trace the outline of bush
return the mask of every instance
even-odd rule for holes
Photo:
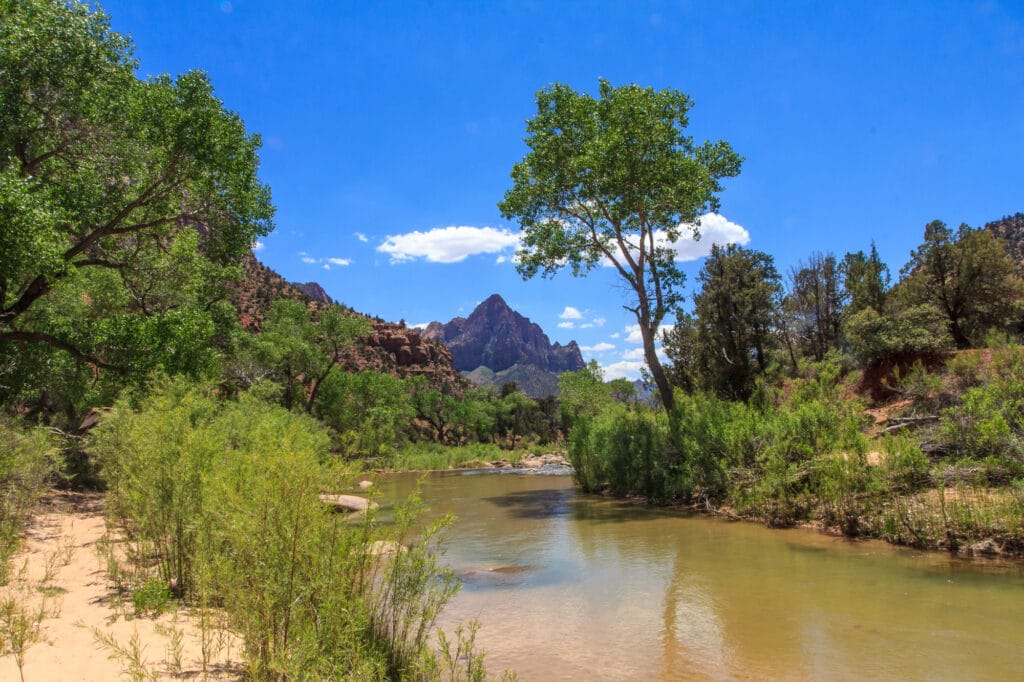
[[[996,352],[992,363],[994,370],[986,383],[970,388],[964,393],[960,404],[942,411],[940,427],[943,442],[949,449],[963,457],[978,459],[990,457],[1016,469],[1024,468],[1024,355],[1017,347]]]
[[[154,608],[169,589],[192,604],[222,607],[232,628],[242,636],[249,677],[258,680],[303,679],[417,679],[440,666],[429,642],[436,616],[458,586],[450,572],[437,567],[439,525],[416,537],[412,533],[414,510],[399,512],[397,524],[382,529],[368,516],[355,519],[332,511],[317,498],[323,490],[337,489],[349,475],[328,456],[328,435],[314,420],[243,394],[237,402],[221,403],[183,380],[164,380],[133,410],[126,402],[119,405],[90,438],[108,485],[108,512],[127,529],[130,557],[156,560],[160,569],[133,593],[142,609]],[[393,556],[382,556],[380,547],[394,548]]]
[[[577,481],[583,490],[588,492],[607,488],[612,494],[623,496],[634,494],[643,495],[653,500],[666,499],[665,468],[668,463],[666,455],[667,425],[650,410],[642,411],[615,404],[606,407],[593,417],[580,417],[571,435],[569,443],[569,457],[573,464]]]
[[[843,327],[857,357],[866,364],[896,360],[903,357],[933,354],[953,348],[953,341],[948,330],[948,320],[934,305],[923,304],[893,313],[881,314],[872,308],[867,308],[850,316]]]
[[[18,535],[30,512],[44,490],[49,480],[59,469],[50,434],[42,429],[26,429],[17,424],[0,420],[0,585],[6,584],[9,576],[9,560],[18,547]]]

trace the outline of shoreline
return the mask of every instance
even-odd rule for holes
[[[1017,549],[1008,542],[1001,546],[993,538],[999,534],[994,530],[985,537],[965,539],[957,543],[955,552],[943,545],[919,545],[903,542],[895,542],[883,536],[866,533],[855,535],[846,534],[838,526],[826,524],[818,518],[789,525],[776,525],[757,515],[743,514],[728,506],[713,508],[697,503],[686,504],[674,503],[663,505],[650,505],[645,497],[638,496],[616,497],[609,494],[597,492],[585,493],[574,483],[578,493],[629,502],[641,506],[656,506],[736,522],[755,523],[774,530],[785,530],[789,528],[802,528],[853,541],[863,540],[880,541],[892,546],[944,554],[963,561],[1005,562],[1017,565],[1024,564],[1024,547]],[[525,466],[521,463],[514,465],[505,460],[497,460],[480,467],[481,462],[468,462],[444,469],[389,470],[375,469],[371,473],[384,475],[401,474],[421,474],[463,472],[475,472],[481,474],[507,474],[538,475],[536,469],[541,465]],[[566,455],[557,455],[563,462],[567,470],[554,475],[572,475],[573,471]],[[863,518],[875,525],[880,525],[881,516],[877,514]],[[919,494],[926,495],[936,489],[926,489]]]
[[[242,664],[236,655],[241,643],[224,631],[204,626],[195,610],[173,605],[159,616],[134,614],[131,596],[120,593],[109,571],[104,553],[112,548],[116,553],[119,541],[108,534],[103,510],[105,494],[55,491],[48,492],[22,531],[22,545],[12,559],[12,580],[0,589],[0,597],[12,600],[28,627],[23,663],[24,679],[36,682],[55,682],[121,679],[125,677],[166,680],[181,679],[237,680],[242,678]],[[0,656],[0,680],[20,680],[15,654]]]

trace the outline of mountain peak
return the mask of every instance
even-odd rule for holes
[[[575,341],[564,345],[552,343],[541,327],[510,308],[500,294],[493,294],[477,306],[467,318],[456,318],[445,324],[433,322],[428,327],[424,335],[444,342],[452,352],[454,367],[460,371],[470,372],[482,366],[497,373],[517,365],[534,366],[544,371],[556,373],[581,369],[584,365],[581,353]]]

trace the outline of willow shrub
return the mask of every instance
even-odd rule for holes
[[[49,480],[58,470],[58,462],[54,455],[54,447],[49,433],[41,429],[29,429],[0,420],[0,586],[7,583],[10,558],[18,546],[19,533],[34,505],[46,487]]]
[[[596,416],[579,418],[570,436],[569,454],[577,480],[583,490],[590,492],[606,489],[614,495],[643,495],[651,499],[663,499],[666,494],[666,467],[665,446],[667,434],[667,422],[650,410],[637,409],[618,404],[604,407]]]
[[[783,404],[762,406],[724,400],[708,393],[680,397],[672,420],[660,412],[635,406],[613,405],[603,408],[597,415],[579,420],[570,436],[569,452],[579,484],[586,491],[606,490],[615,495],[642,495],[653,501],[705,501],[713,504],[727,498],[743,512],[759,515],[774,523],[787,524],[807,516],[820,499],[856,494],[861,476],[850,469],[861,460],[867,446],[859,431],[862,425],[861,406],[855,401],[845,401],[815,386],[804,386]],[[854,458],[839,466],[822,458],[844,452]]]
[[[333,513],[317,497],[324,489],[336,489],[347,473],[332,467],[326,432],[313,420],[243,394],[237,402],[221,402],[180,380],[162,381],[136,408],[121,403],[92,436],[90,445],[100,462],[108,487],[108,513],[126,528],[131,556],[158,561],[160,577],[189,603],[223,608],[233,629],[242,636],[249,675],[254,679],[421,679],[437,666],[429,641],[436,616],[458,585],[449,573],[437,567],[436,527],[418,538],[411,537],[412,514],[401,513],[398,523],[383,529],[369,517],[356,518]],[[412,547],[386,558],[381,551],[408,545]]]

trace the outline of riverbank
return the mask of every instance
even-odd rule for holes
[[[159,615],[141,615],[108,573],[107,554],[119,546],[118,537],[108,535],[104,515],[104,497],[99,494],[53,492],[47,495],[23,532],[23,545],[12,560],[13,579],[0,589],[4,609],[7,655],[0,657],[0,679],[54,682],[130,679],[180,679],[237,680],[243,676],[238,641],[223,629],[215,629],[194,610],[168,607]],[[18,657],[9,649],[17,648],[23,656],[19,670]]]
[[[668,504],[678,509],[780,528],[799,526],[848,537],[879,539],[894,545],[954,554],[961,557],[1024,559],[1024,526],[1021,522],[1024,494],[1013,486],[993,487],[955,479],[940,471],[932,476],[938,480],[950,479],[950,485],[910,489],[891,480],[889,473],[902,463],[889,461],[893,454],[875,450],[859,455],[844,454],[821,456],[808,461],[806,471],[835,469],[838,462],[861,473],[874,484],[866,488],[843,490],[831,486],[831,496],[803,495],[771,505],[742,505],[732,496],[713,504],[707,500],[685,504]],[[572,474],[572,465],[567,455],[556,451],[538,454],[527,451],[514,451],[509,456],[490,460],[464,458],[453,452],[450,458],[455,464],[444,468],[375,469],[379,473],[475,470],[479,471]],[[628,495],[623,498],[644,505],[652,505],[649,499],[639,495]],[[731,490],[735,496],[743,483],[737,475]],[[590,492],[614,497],[607,489]]]

